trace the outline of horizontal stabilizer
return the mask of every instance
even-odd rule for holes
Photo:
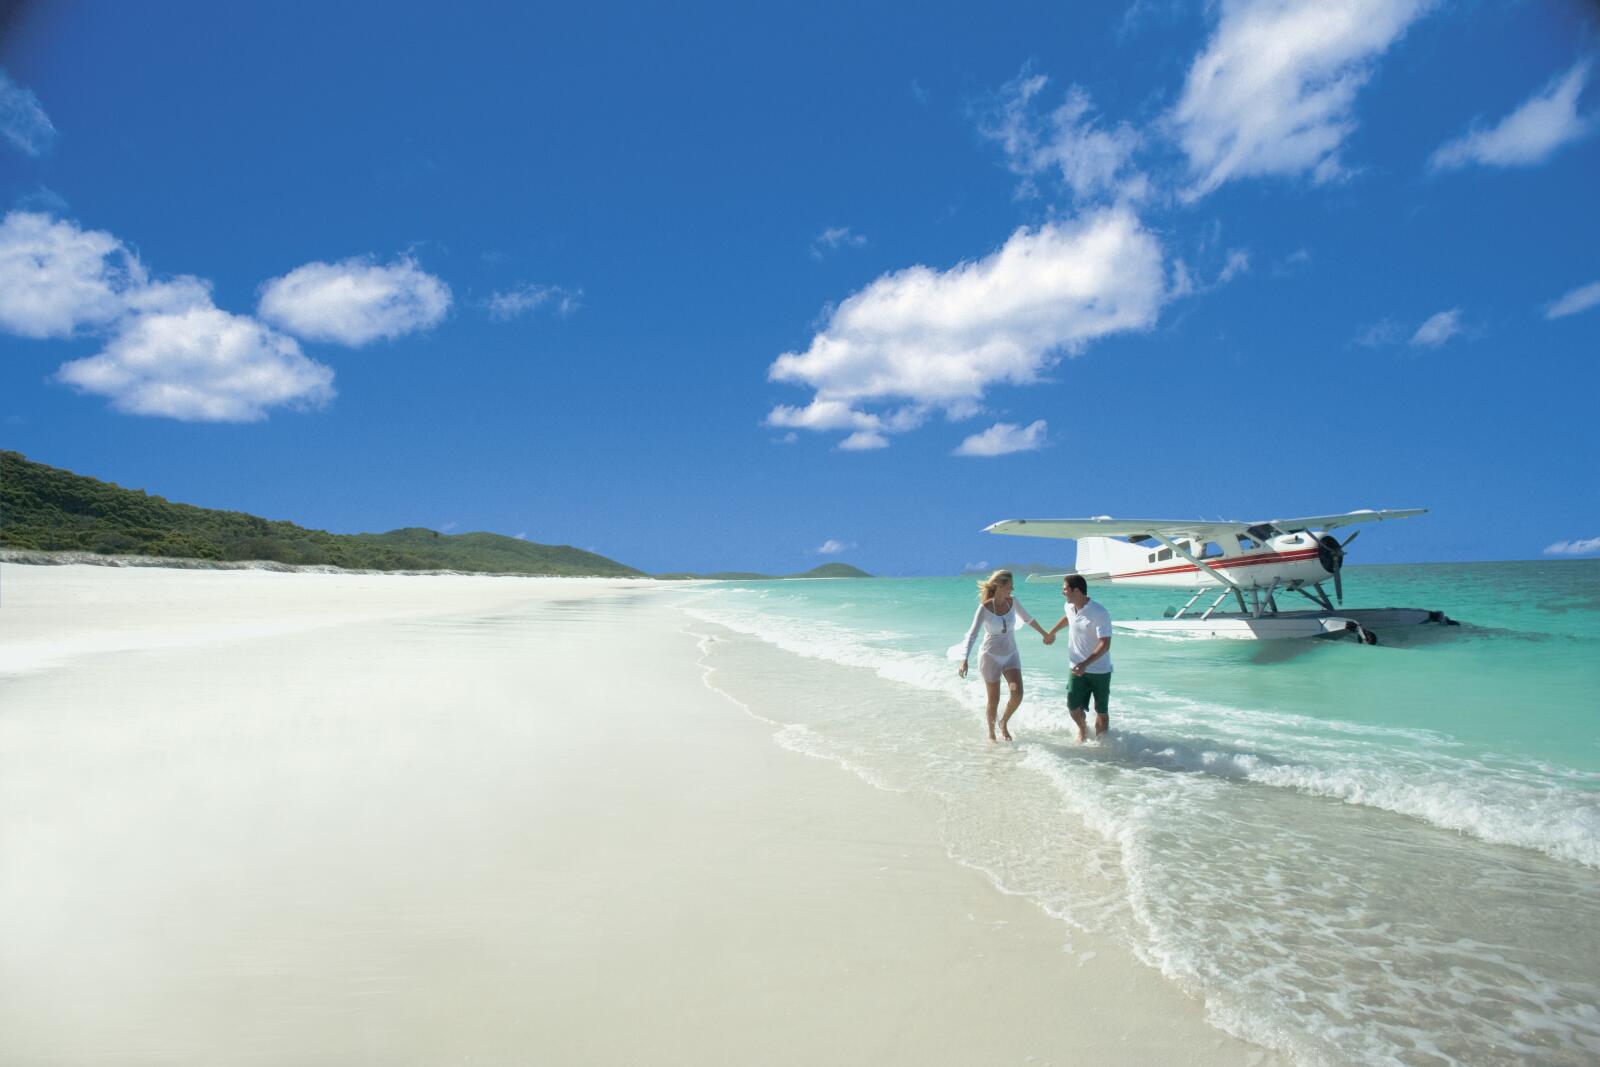
[[[1025,583],[1042,583],[1066,578],[1070,575],[1079,572],[1063,572],[1065,573],[1052,574],[1030,573],[1025,579]],[[1083,573],[1078,575],[1086,580],[1102,580],[1110,577],[1109,572],[1097,572],[1095,573]]]

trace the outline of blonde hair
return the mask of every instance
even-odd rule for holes
[[[1010,584],[1014,584],[1014,579],[1012,571],[1001,569],[994,572],[986,579],[977,582],[981,602],[988,602],[993,599],[998,585],[1002,580]]]

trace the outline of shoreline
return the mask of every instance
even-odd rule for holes
[[[757,711],[712,684],[695,622],[656,593],[673,587],[618,578],[406,583],[353,575],[333,582],[290,574],[55,567],[31,569],[10,584],[0,634],[59,646],[52,661],[0,675],[0,834],[9,844],[0,864],[0,1024],[17,1063],[442,1062],[915,1062],[1278,1063],[1277,1057],[1206,1024],[1201,1005],[1110,941],[1069,927],[951,859],[931,816],[915,802],[784,747]]]

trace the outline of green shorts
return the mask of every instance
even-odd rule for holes
[[[1109,692],[1112,672],[1076,674],[1070,678],[1068,693],[1068,710],[1079,711],[1087,710],[1092,694],[1097,715],[1109,716]]]

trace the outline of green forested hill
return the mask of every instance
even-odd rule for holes
[[[453,570],[554,575],[640,576],[641,572],[599,555],[567,546],[549,546],[489,533],[472,533],[450,536],[423,529],[402,529],[383,534],[339,535],[241,513],[188,506],[30,461],[17,452],[0,451],[0,547],[232,561],[253,560],[380,570]]]

